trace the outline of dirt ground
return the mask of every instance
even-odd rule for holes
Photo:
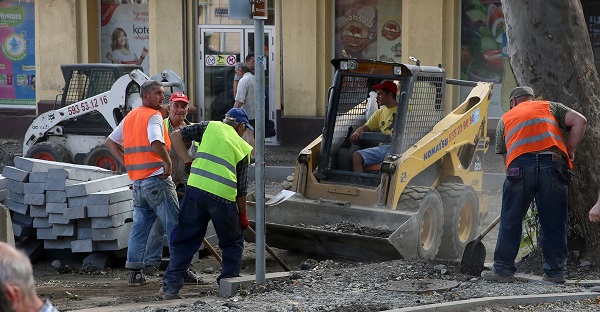
[[[38,292],[41,297],[50,299],[60,311],[70,311],[98,307],[138,303],[141,308],[145,304],[162,300],[157,295],[161,282],[162,271],[149,276],[149,283],[139,287],[128,287],[129,272],[124,267],[124,258],[118,258],[111,263],[110,267],[102,271],[89,269],[81,265],[84,255],[46,252],[42,258],[34,262],[34,271]],[[207,252],[201,250],[198,260],[193,263],[193,269],[204,278],[206,285],[185,285],[180,294],[188,298],[203,298],[218,297],[218,289],[215,281],[220,269],[219,263]],[[294,166],[300,147],[266,146],[265,163],[269,166]],[[300,270],[302,263],[313,263],[326,260],[313,255],[292,252],[274,248],[277,255],[293,270]],[[488,203],[488,217],[482,221],[479,231],[486,227],[500,212],[501,189],[485,190],[483,196]],[[256,256],[254,243],[246,243],[243,258],[242,275],[255,275]],[[498,174],[502,174],[503,168],[501,156],[493,154],[493,146],[486,155],[485,172]],[[489,233],[483,241],[487,251],[486,262],[492,261],[497,232],[497,228]],[[586,267],[579,266],[581,259],[573,259],[570,270],[578,274],[593,277],[592,266]],[[21,145],[17,141],[0,141],[3,149],[8,153],[20,154]],[[266,273],[284,271],[266,252]],[[533,272],[536,267],[541,267],[540,257],[533,255],[530,265],[521,267],[525,271]],[[67,273],[61,273],[50,264],[56,259],[73,269]],[[275,194],[283,187],[278,183],[267,183],[266,190],[268,194]]]

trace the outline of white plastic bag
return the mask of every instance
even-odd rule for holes
[[[365,116],[367,121],[368,121],[371,116],[377,111],[379,107],[378,106],[377,99],[376,101],[377,93],[374,91],[369,91],[369,96],[367,100],[367,104]]]

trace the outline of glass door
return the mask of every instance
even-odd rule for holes
[[[238,62],[244,62],[247,55],[254,52],[254,26],[227,26],[223,27],[215,26],[199,27],[200,41],[199,49],[201,62],[198,81],[199,85],[200,97],[204,102],[196,105],[199,109],[199,120],[222,120],[225,113],[234,105],[233,89],[234,65]],[[264,33],[265,81],[265,113],[266,123],[270,123],[276,130],[276,91],[274,51],[274,27],[265,27]],[[276,135],[265,139],[265,144],[278,144]]]

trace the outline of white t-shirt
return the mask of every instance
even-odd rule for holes
[[[123,64],[136,64],[136,55],[133,53],[131,51],[128,55],[124,54],[117,50],[112,50],[111,54],[114,59],[119,61]]]
[[[248,72],[243,75],[243,76],[238,83],[237,91],[235,101],[243,102],[242,108],[247,114],[249,120],[255,119],[256,113],[256,81],[255,76]]]
[[[161,114],[156,114],[152,115],[148,122],[148,127],[147,129],[149,142],[159,141],[164,144],[164,125]],[[110,139],[119,145],[123,146],[124,140],[123,125],[127,115],[120,124],[113,131],[108,137]],[[164,168],[161,167],[151,174],[150,176],[160,175],[164,172]]]

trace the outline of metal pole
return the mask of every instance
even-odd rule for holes
[[[255,174],[256,196],[256,281],[258,285],[265,284],[265,247],[266,243],[265,234],[265,196],[264,173],[265,166],[264,161],[265,131],[265,64],[266,60],[264,54],[264,20],[254,18],[255,33],[254,40],[255,64],[256,94],[255,145]]]

